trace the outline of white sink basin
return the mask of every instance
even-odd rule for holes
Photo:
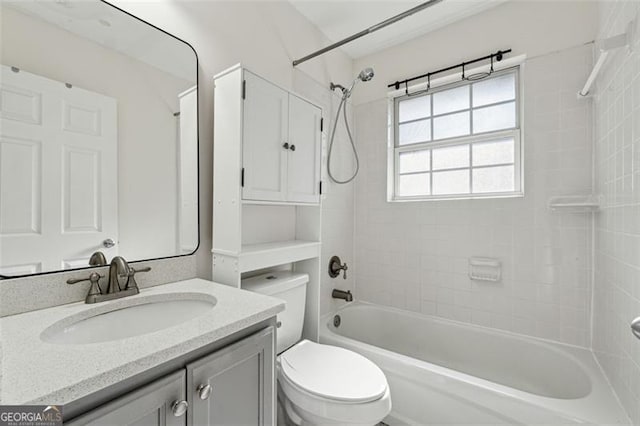
[[[215,307],[216,301],[212,296],[192,298],[173,300],[136,299],[137,304],[128,306],[115,305],[102,307],[97,309],[86,311],[60,321],[46,329],[40,336],[43,341],[56,344],[82,344],[104,342],[118,340],[154,332],[169,328],[204,314],[208,312]]]

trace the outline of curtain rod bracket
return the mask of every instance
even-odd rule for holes
[[[633,51],[633,42],[635,39],[635,35],[637,23],[635,19],[629,22],[624,33],[601,40],[596,42],[596,46],[600,50],[600,54],[585,84],[578,94],[578,98],[586,98],[591,96],[590,92],[592,86],[597,78],[600,71],[604,65],[608,56],[612,51],[623,47],[627,48],[629,52]]]

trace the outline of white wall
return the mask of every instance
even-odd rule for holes
[[[640,56],[638,52],[640,37],[636,31],[634,54],[629,55],[623,48],[611,57],[597,82],[597,96],[594,110],[595,126],[595,185],[597,193],[603,194],[603,208],[595,217],[595,264],[593,349],[634,424],[640,424],[640,342],[630,333],[629,324],[634,318],[640,316]],[[636,1],[600,2],[599,37],[604,38],[622,33],[631,19],[639,17],[640,4]]]
[[[358,89],[354,96],[354,103],[358,104],[381,98],[386,94],[388,84],[457,63],[502,49],[513,48],[512,56],[525,53],[530,57],[579,45],[595,39],[597,2],[592,0],[513,0],[482,13],[463,20],[405,43],[359,59],[355,63],[354,70],[359,70],[367,66],[372,66],[376,73],[375,78]]]
[[[112,170],[112,178],[118,182],[119,254],[128,259],[154,258],[175,255],[177,246],[177,155],[176,118],[172,116],[179,108],[177,95],[193,84],[110,49],[41,20],[6,7],[2,9],[2,32],[3,40],[1,60],[4,64],[115,98],[118,105],[118,170]]]
[[[591,193],[591,121],[589,101],[578,101],[575,96],[591,69],[591,45],[574,48],[594,39],[595,33],[596,6],[588,2],[524,2],[505,4],[408,43],[356,61],[356,70],[370,64],[377,71],[374,80],[358,87],[356,116],[358,146],[363,160],[363,169],[356,186],[356,297],[409,310],[590,347],[591,223],[589,215],[560,214],[548,211],[547,202],[551,195]],[[525,198],[394,203],[386,202],[387,118],[386,83],[487,54],[502,48],[513,48],[514,54],[528,54],[522,77],[524,88],[524,146]],[[467,274],[469,256],[487,256],[502,259],[503,279],[498,284],[470,281]],[[568,30],[567,22],[581,23]]]
[[[206,1],[172,2],[166,1],[132,2],[122,0],[115,4],[190,43],[199,55],[200,135],[200,247],[197,253],[198,276],[208,278],[211,274],[211,251],[213,106],[213,74],[239,62],[277,84],[306,96],[313,100],[327,98],[329,80],[343,82],[352,80],[352,60],[338,50],[308,62],[294,69],[291,64],[293,60],[328,44],[328,40],[287,2],[235,1]],[[352,259],[352,253],[347,253],[353,241],[352,233],[341,234],[341,230],[324,226],[322,238],[327,242],[333,238],[342,242],[347,257]],[[332,189],[325,186],[327,195],[324,201],[326,206],[331,206]],[[338,192],[335,196],[350,200],[348,188],[346,197]],[[325,110],[325,125],[329,121]],[[323,255],[323,267],[326,262]]]

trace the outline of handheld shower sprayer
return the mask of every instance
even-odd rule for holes
[[[368,67],[368,68],[363,69],[353,81],[348,89],[345,87],[339,84],[330,83],[330,90],[333,91],[336,89],[340,89],[342,91],[343,97],[349,98],[353,89],[358,81],[359,80],[363,82],[367,82],[371,80],[374,76],[374,72],[372,68]]]
[[[368,66],[367,68],[363,69],[353,81],[348,89],[345,87],[339,84],[330,83],[330,90],[333,91],[337,89],[341,89],[342,95],[341,100],[337,110],[330,139],[327,169],[328,167],[328,175],[333,182],[340,184],[345,184],[350,182],[357,176],[359,169],[359,159],[358,155],[348,121],[347,115],[346,100],[350,97],[353,90],[358,81],[367,82],[371,80],[374,76],[374,70]],[[337,125],[341,110],[343,111],[344,122],[348,137],[353,151],[356,164],[354,173],[351,177],[345,180],[340,180],[334,177],[331,170],[332,151]]]

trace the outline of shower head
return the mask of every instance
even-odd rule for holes
[[[357,78],[364,82],[370,81],[374,76],[374,71],[371,67],[367,67],[360,72]]]
[[[371,80],[374,76],[374,70],[368,66],[367,68],[363,69],[353,81],[350,87],[348,88],[338,84],[330,83],[330,90],[340,89],[342,92],[345,99],[350,97],[353,89],[358,81],[366,82]]]

